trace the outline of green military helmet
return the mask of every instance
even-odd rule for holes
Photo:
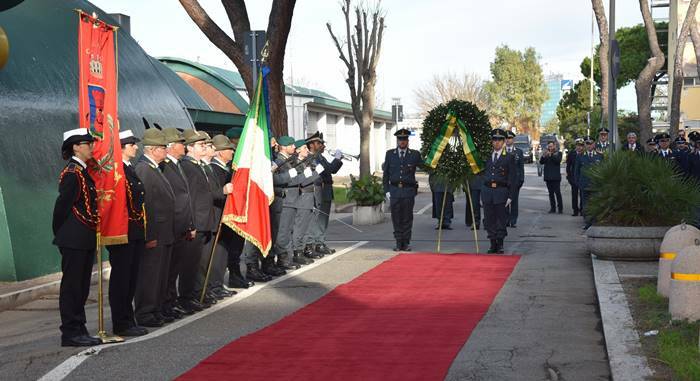
[[[165,135],[161,130],[150,128],[152,129],[146,129],[143,136],[142,143],[145,146],[167,146],[167,143]]]
[[[286,136],[282,136],[277,139],[277,142],[279,146],[290,146],[295,144],[295,142],[294,138],[284,135]]]
[[[184,143],[185,139],[182,134],[177,128],[170,127],[168,128],[164,128],[162,131],[165,135],[167,143]]]
[[[196,131],[192,129],[187,129],[183,131],[183,136],[185,140],[184,144],[186,145],[190,145],[196,142],[206,140],[205,136],[201,135]]]
[[[235,147],[225,135],[219,135],[213,136],[212,141],[213,145],[216,151],[228,150],[229,149],[233,150],[236,148]]]

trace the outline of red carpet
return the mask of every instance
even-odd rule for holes
[[[519,260],[517,256],[405,254],[396,256],[346,284],[339,286],[322,298],[274,324],[228,344],[179,378],[183,380],[391,380],[443,380],[453,360],[487,310]]]

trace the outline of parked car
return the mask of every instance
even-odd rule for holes
[[[516,148],[520,148],[523,151],[525,163],[533,163],[534,159],[533,156],[533,152],[531,139],[529,135],[516,135],[514,139],[514,144]]]

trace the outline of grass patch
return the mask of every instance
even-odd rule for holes
[[[641,304],[637,324],[641,333],[656,329],[660,333],[651,343],[655,344],[654,353],[657,358],[669,366],[673,371],[676,380],[700,380],[700,352],[698,348],[698,339],[700,324],[686,321],[671,321],[671,317],[668,311],[668,300],[656,293],[656,284],[649,283],[638,287],[638,299]]]
[[[335,205],[346,204],[350,201],[347,199],[347,195],[348,189],[344,186],[333,186],[334,200]]]

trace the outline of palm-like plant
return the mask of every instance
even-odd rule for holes
[[[594,190],[586,207],[586,212],[593,216],[597,225],[610,226],[672,226],[684,221],[693,221],[695,211],[700,205],[700,182],[681,174],[673,163],[654,155],[641,155],[626,151],[617,151],[599,164],[589,169],[587,174],[591,180],[590,189]]]

